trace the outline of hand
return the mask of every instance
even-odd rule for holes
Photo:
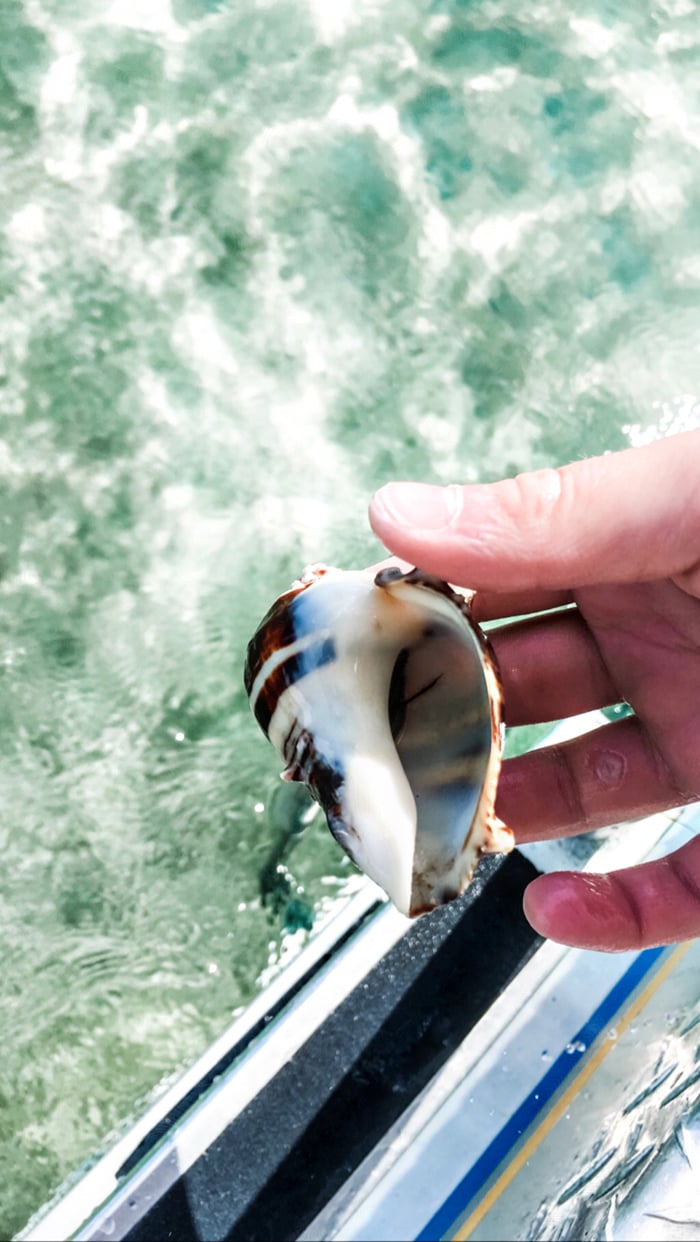
[[[476,588],[474,615],[483,620],[552,610],[489,631],[503,680],[507,724],[516,725],[554,720],[626,700],[636,713],[571,741],[508,760],[502,768],[497,811],[521,842],[572,834],[695,801],[700,798],[700,432],[689,432],[650,445],[488,485],[438,487],[392,482],[373,497],[369,520],[391,553],[457,584]],[[565,944],[620,951],[700,936],[700,835],[665,858],[603,875],[562,872],[539,877],[527,888],[523,904],[529,921],[540,933]]]

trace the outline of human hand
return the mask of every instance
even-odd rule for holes
[[[496,810],[521,842],[572,834],[645,815],[700,799],[700,432],[690,432],[634,449],[486,485],[437,487],[412,483],[390,483],[374,495],[370,508],[371,526],[392,553],[456,584],[475,588],[474,616],[481,621],[555,609],[489,631],[501,670],[508,726],[543,722],[626,701],[636,713],[566,743],[546,747],[504,762]],[[525,891],[524,910],[535,930],[562,943],[596,949],[621,950],[673,942],[700,935],[700,840],[698,836],[668,857],[603,875],[562,872],[539,876]]]

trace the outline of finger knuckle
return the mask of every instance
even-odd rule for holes
[[[538,530],[547,531],[551,528],[552,520],[568,508],[572,488],[570,472],[564,466],[520,474],[502,484],[501,502],[512,522],[525,527],[532,533]]]

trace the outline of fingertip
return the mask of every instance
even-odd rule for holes
[[[598,950],[618,951],[632,947],[628,911],[620,909],[613,892],[610,877],[606,875],[593,875],[571,872],[557,872],[537,877],[525,890],[523,908],[529,923],[542,936],[568,946]]]
[[[394,501],[394,497],[401,486],[394,483],[389,483],[376,490],[369,501],[369,520],[373,530],[380,536],[396,525],[401,525],[401,509]]]
[[[370,522],[376,533],[382,535],[388,531],[438,531],[444,529],[454,518],[462,489],[457,487],[441,487],[429,484],[406,482],[390,482],[375,492],[370,502]]]
[[[547,875],[538,877],[527,886],[523,898],[523,907],[526,918],[534,930],[544,937],[558,940],[557,931],[562,918],[556,919],[564,897],[561,884],[557,883],[560,877]]]

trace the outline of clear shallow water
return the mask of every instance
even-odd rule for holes
[[[541,5],[524,17],[515,3],[216,3],[193,0],[77,4],[0,0],[0,649],[1,915],[0,1234],[16,1231],[66,1176],[208,1043],[306,932],[283,929],[320,918],[351,879],[345,862],[318,823],[299,839],[276,900],[262,908],[259,881],[279,831],[277,764],[250,719],[240,680],[245,641],[273,597],[309,559],[361,565],[379,554],[364,520],[369,492],[388,477],[486,479],[698,425],[700,301],[700,35],[693,3]]]

